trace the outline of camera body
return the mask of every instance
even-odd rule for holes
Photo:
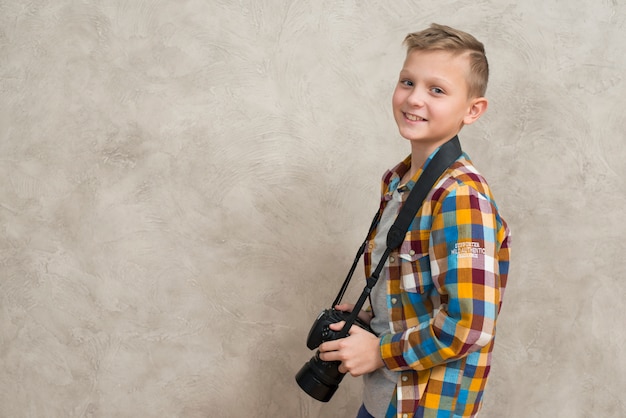
[[[319,349],[316,354],[300,369],[296,376],[296,381],[303,390],[312,397],[323,402],[328,402],[333,396],[345,374],[339,371],[340,361],[324,361],[319,358]],[[351,314],[347,312],[334,309],[326,309],[320,313],[310,330],[307,339],[307,347],[312,350],[318,348],[323,342],[332,341],[341,338],[341,331],[335,331],[330,329],[330,325],[334,323],[347,320]],[[372,332],[368,325],[356,317],[354,324],[367,331]]]
[[[312,350],[318,347],[324,342],[336,340],[340,338],[340,331],[335,331],[329,328],[331,324],[347,320],[351,313],[334,309],[324,309],[318,316],[310,330],[307,339],[307,347]],[[357,317],[354,324],[371,332],[370,327]]]

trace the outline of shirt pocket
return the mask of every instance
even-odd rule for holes
[[[424,294],[432,289],[433,284],[430,267],[430,258],[425,246],[419,241],[405,241],[399,249],[400,271],[402,288],[405,292]]]

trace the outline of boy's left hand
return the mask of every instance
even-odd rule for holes
[[[340,361],[339,371],[342,373],[349,373],[353,376],[359,376],[373,371],[384,366],[380,353],[380,341],[377,336],[355,325],[350,328],[348,337],[323,343],[319,347],[320,355],[320,359],[324,361]],[[342,321],[330,325],[330,328],[335,331],[340,331],[346,322]]]

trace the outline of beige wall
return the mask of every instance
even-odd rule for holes
[[[24,2],[3,0],[0,9],[0,417],[352,417],[360,402],[360,380],[347,377],[329,405],[313,401],[295,386],[294,374],[311,355],[304,345],[308,329],[318,311],[331,303],[376,207],[380,174],[409,152],[407,145],[397,134],[390,112],[390,97],[403,55],[402,36],[436,21],[468,30],[485,42],[492,69],[489,113],[462,134],[463,145],[489,179],[514,234],[514,260],[499,330],[493,371],[481,417],[626,417],[626,332],[623,303],[626,292],[624,251],[626,85],[626,4],[614,0],[437,2],[243,0],[239,1],[39,0]]]

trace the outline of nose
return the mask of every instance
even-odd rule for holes
[[[416,87],[411,92],[407,98],[407,103],[408,103],[413,106],[420,107],[424,106],[425,100],[425,95],[424,90]]]

